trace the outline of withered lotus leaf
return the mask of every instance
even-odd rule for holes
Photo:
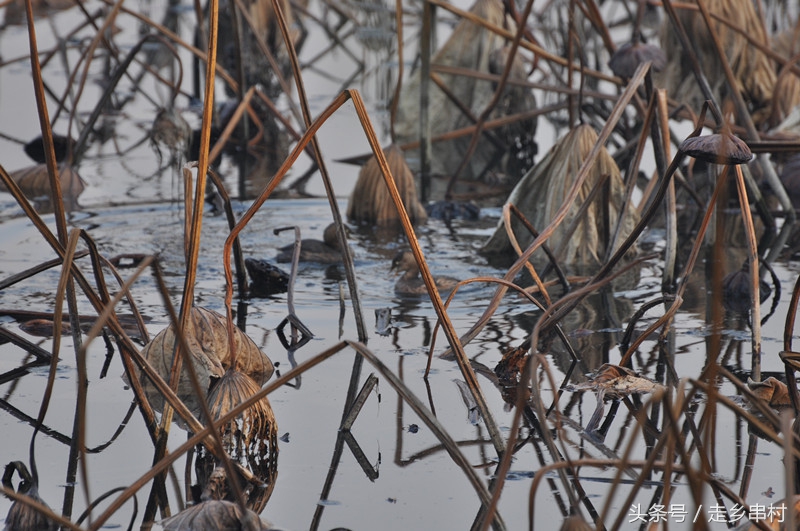
[[[56,531],[59,527],[57,523],[29,505],[20,501],[14,501],[10,508],[6,517],[4,531],[28,531],[32,530],[43,531]],[[2,482],[4,487],[13,491],[12,477],[15,470],[19,474],[21,479],[17,492],[25,495],[43,505],[48,506],[39,495],[37,483],[23,462],[15,461],[6,465],[3,475]]]
[[[754,395],[768,403],[770,407],[777,408],[787,407],[791,406],[791,401],[787,385],[774,377],[769,377],[761,382],[756,382],[749,378],[747,383],[748,387]]]
[[[212,377],[222,377],[230,365],[231,358],[225,317],[208,309],[196,307],[192,309],[188,325],[185,334],[189,350],[184,359],[184,363],[191,362],[197,373],[201,388],[207,392]],[[234,347],[236,351],[236,369],[248,375],[259,386],[266,382],[275,371],[271,361],[247,335],[235,326],[234,331]],[[174,327],[170,325],[159,333],[143,350],[142,354],[164,380],[168,381],[175,351],[176,337]],[[199,416],[200,406],[184,366],[178,383],[177,394],[195,415]],[[142,384],[153,407],[160,412],[163,408],[163,398],[154,384],[147,378],[143,378]]]
[[[33,199],[51,196],[51,192],[48,172],[46,164],[38,164],[9,173],[10,177],[14,180],[28,199]],[[62,196],[65,202],[74,202],[85,188],[85,183],[74,169],[67,165],[60,165],[58,169]],[[5,186],[0,182],[0,191],[7,191]]]
[[[271,453],[277,453],[277,427],[273,411],[268,398],[264,397],[245,410],[227,425],[219,427],[227,453],[233,457],[251,455],[266,458]],[[215,421],[258,392],[260,388],[252,378],[240,371],[228,370],[208,394],[209,413]]]
[[[51,520],[37,510],[26,504],[21,502],[14,502],[10,508],[6,518],[5,531],[28,531],[32,530],[43,531],[56,531],[59,527],[57,523]],[[27,494],[37,501],[44,503],[39,496],[34,492]]]
[[[618,397],[627,396],[633,394],[640,394],[651,393],[662,387],[654,381],[639,375],[629,368],[611,364],[603,364],[597,371],[593,378],[587,382],[574,386],[573,390],[588,390],[599,391],[604,390],[607,397]]]
[[[269,499],[275,484],[278,452],[277,425],[269,400],[264,397],[229,422],[219,427],[223,448],[231,458],[249,470],[264,483],[260,486],[243,486],[247,507],[260,513]],[[239,371],[229,370],[212,388],[208,396],[209,413],[215,421],[259,391],[259,386],[247,375]],[[200,444],[197,448],[196,469],[199,483],[207,489],[215,483],[215,476],[219,471],[218,460]]]
[[[244,514],[237,503],[221,500],[207,500],[187,508],[176,515],[163,520],[161,524],[165,531],[265,531],[271,528],[261,520],[257,514],[248,509]]]
[[[352,192],[348,203],[347,216],[352,222],[373,224],[381,226],[399,226],[400,218],[383,177],[377,159],[373,154],[364,165],[360,171],[357,183]],[[412,223],[418,224],[426,222],[427,216],[424,206],[418,199],[414,176],[405,159],[401,148],[395,143],[383,150],[399,193]]]
[[[559,255],[559,263],[563,268],[577,272],[587,267],[601,265],[610,243],[608,236],[618,221],[608,222],[622,217],[621,239],[627,238],[639,220],[639,214],[635,208],[623,208],[627,199],[621,172],[610,152],[602,146],[579,193],[570,206],[570,211],[563,222],[555,228],[546,243]],[[580,169],[591,153],[598,139],[598,133],[587,123],[573,128],[563,137],[558,140],[543,159],[522,178],[508,197],[507,202],[516,206],[523,215],[538,231],[548,227],[557,215],[577,177]],[[480,250],[490,261],[508,262],[516,260],[518,256],[511,239],[505,221],[501,220],[490,238]],[[518,218],[512,217],[510,226],[519,246],[524,249],[534,241],[533,235]],[[604,178],[608,178],[609,198],[602,201],[591,192]],[[550,262],[542,251],[537,251],[530,260],[538,270]],[[631,258],[636,251],[632,248],[626,257]]]
[[[681,151],[690,156],[702,161],[715,164],[730,165],[747,164],[753,157],[752,152],[747,144],[739,138],[729,133],[721,133],[687,138],[680,146]]]

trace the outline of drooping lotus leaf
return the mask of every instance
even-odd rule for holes
[[[196,307],[192,309],[188,327],[185,333],[189,351],[183,362],[191,361],[197,373],[201,388],[207,392],[212,378],[221,378],[230,366],[231,356],[225,317],[208,309]],[[234,326],[234,347],[236,351],[236,369],[248,375],[260,387],[273,375],[274,369],[271,361],[248,336],[239,329]],[[176,337],[174,327],[170,325],[159,333],[143,350],[142,354],[161,376],[168,383],[176,345]],[[195,415],[199,416],[200,406],[184,366],[178,384],[177,395]],[[163,398],[154,384],[146,377],[142,382],[145,392],[153,407],[159,412],[163,409]],[[205,400],[205,394],[200,399]]]
[[[358,179],[349,199],[347,213],[348,219],[354,222],[383,226],[400,226],[400,216],[393,202],[376,157],[372,155],[360,170]],[[404,206],[412,223],[424,223],[427,218],[425,209],[418,199],[414,176],[406,161],[403,152],[397,144],[392,144],[384,150],[385,156]]]
[[[46,164],[39,164],[11,172],[9,176],[14,180],[28,199],[34,199],[49,198],[51,193],[49,176]],[[74,203],[85,188],[85,183],[73,167],[62,164],[58,169],[62,197],[65,203],[69,205]],[[0,182],[0,191],[6,191],[6,187]]]
[[[791,402],[789,390],[786,384],[773,377],[769,377],[761,382],[756,382],[748,378],[747,386],[754,395],[768,403],[770,407],[777,408],[791,407]]]
[[[242,485],[248,509],[261,513],[273,491],[277,472],[278,445],[277,440],[277,424],[269,400],[263,397],[226,424],[219,427],[223,448],[229,457],[250,471],[262,481],[258,487],[251,484]],[[208,395],[208,405],[211,418],[215,421],[258,392],[260,388],[250,377],[239,371],[229,370],[212,388]],[[199,483],[207,489],[214,481],[215,473],[219,471],[219,461],[202,446],[198,446],[195,467]],[[225,498],[232,502],[234,498]]]
[[[546,242],[556,255],[560,265],[567,269],[597,266],[602,263],[607,252],[608,236],[618,221],[622,223],[619,242],[629,235],[639,218],[636,209],[628,205],[623,218],[619,220],[626,197],[621,173],[610,153],[603,147],[594,161],[588,175],[564,220],[554,231]],[[560,209],[582,166],[598,140],[598,135],[590,125],[583,124],[573,128],[555,144],[545,157],[523,177],[511,193],[507,202],[515,205],[537,231],[542,232],[549,226]],[[509,238],[505,224],[502,220],[491,237],[480,250],[491,262],[511,262],[518,256]],[[534,238],[521,221],[512,216],[511,223],[512,231],[521,249],[528,247]],[[581,208],[599,181],[607,177],[608,205],[601,200],[606,194],[598,193],[580,217]],[[531,259],[537,268],[547,263],[544,253],[538,250]],[[606,227],[606,207],[610,226]]]
[[[260,519],[258,515],[249,509],[245,514],[236,503],[222,500],[208,500],[187,508],[176,515],[163,520],[161,524],[165,531],[240,531],[246,529],[256,531],[265,531],[271,528]]]

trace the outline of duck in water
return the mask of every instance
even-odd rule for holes
[[[303,239],[301,242],[301,249],[299,259],[300,262],[312,262],[326,264],[337,264],[342,262],[342,256],[340,243],[337,234],[336,226],[333,222],[325,228],[323,235],[323,241],[315,239]],[[276,258],[277,262],[282,263],[287,263],[292,261],[294,244],[290,244],[279,249],[279,253]]]
[[[427,289],[423,280],[420,276],[419,267],[412,252],[408,251],[400,251],[393,260],[391,269],[404,272],[395,285],[395,293],[402,295],[419,295],[427,293]],[[447,292],[451,291],[456,287],[458,280],[454,278],[445,276],[434,276],[434,282],[437,288],[441,292]]]

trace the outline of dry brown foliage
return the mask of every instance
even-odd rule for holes
[[[766,54],[754,47],[743,34],[716,20],[714,26],[738,84],[746,99],[750,100],[753,111],[766,108],[771,103],[776,81],[775,65]],[[704,98],[693,75],[688,57],[682,48],[671,24],[667,19],[662,26],[662,47],[668,58],[667,66],[658,78],[671,97],[688,105],[695,110],[700,108]],[[693,45],[693,49],[717,99],[721,103],[727,96],[725,74],[707,27],[700,13],[695,9],[680,9],[678,15]],[[711,13],[723,17],[742,30],[750,37],[767,46],[768,40],[761,17],[750,0],[705,0],[704,4]],[[696,4],[695,0],[689,0],[689,4]]]
[[[474,125],[476,116],[480,115],[491,100],[495,91],[494,82],[469,76],[441,73],[439,78],[459,104],[454,103],[442,89],[434,83],[430,83],[430,115],[431,135],[435,137],[462,128]],[[462,20],[431,60],[431,64],[460,68],[483,74],[498,74],[504,67],[506,40],[491,31],[468,20]],[[397,141],[402,144],[419,140],[420,90],[421,77],[416,71],[403,86],[394,127]],[[433,174],[449,176],[461,163],[470,143],[469,136],[436,143],[431,154],[431,170]],[[520,87],[508,87],[500,105],[495,108],[490,118],[495,118],[533,109],[537,106],[531,91]],[[514,28],[514,23],[506,16],[501,2],[497,0],[477,0],[469,12],[498,28]],[[480,143],[460,177],[467,179],[476,179],[482,176],[498,149],[488,140]],[[499,136],[533,137],[536,127],[536,120],[530,120],[497,132]],[[520,57],[516,55],[510,78],[527,79],[526,68]],[[472,116],[466,115],[460,106],[470,111]],[[509,157],[508,164],[513,164],[513,157]],[[526,129],[520,132],[520,125]]]
[[[572,205],[571,211],[549,239],[547,244],[555,251],[560,264],[565,267],[599,265],[604,258],[607,243],[606,236],[616,223],[624,200],[624,186],[619,169],[607,149],[603,147],[577,199]],[[597,141],[598,135],[591,126],[583,124],[573,128],[557,142],[547,155],[519,182],[509,197],[508,202],[514,204],[538,231],[547,226],[563,203],[565,195],[570,188],[579,169]],[[580,208],[592,190],[604,176],[608,176],[609,196],[608,209],[612,227],[604,227],[601,200],[594,200],[581,220],[576,218]],[[516,254],[506,232],[506,228],[502,222],[482,249],[483,254],[516,258]],[[513,233],[523,250],[533,241],[533,237],[515,217],[511,222]],[[629,208],[623,221],[622,238],[626,237],[638,220],[638,214]],[[543,264],[543,254],[539,253],[533,255],[535,265]],[[573,232],[568,229],[573,222],[577,223]]]
[[[354,222],[372,224],[382,226],[400,226],[400,218],[384,180],[375,156],[371,156],[361,169],[358,179],[348,202],[347,215],[348,219]],[[385,155],[404,205],[412,222],[417,224],[426,222],[427,215],[424,207],[418,198],[414,176],[407,163],[402,151],[397,144],[392,144],[383,151]]]
[[[11,178],[16,182],[28,199],[50,198],[51,192],[48,171],[46,164],[39,164],[15,171],[10,173]],[[59,168],[59,177],[62,195],[66,204],[73,204],[85,188],[85,183],[74,168],[62,164]],[[0,191],[6,191],[5,187],[0,182]]]
[[[228,339],[225,316],[204,308],[194,307],[189,321],[190,325],[185,334],[190,351],[186,357],[193,365],[197,373],[202,389],[208,389],[212,377],[222,377],[229,368],[231,356],[228,346]],[[234,327],[234,345],[237,350],[236,361],[236,368],[249,376],[260,385],[266,382],[274,372],[272,362],[249,337],[238,329]],[[171,325],[159,333],[143,350],[142,354],[166,381],[169,381],[176,342],[175,328]],[[199,412],[199,406],[187,373],[184,367],[178,385],[177,394],[197,416]],[[149,400],[156,410],[163,408],[163,399],[157,389],[148,379],[144,379],[143,384]]]
[[[605,391],[605,397],[618,397],[627,396],[633,394],[640,394],[651,393],[662,387],[662,386],[628,368],[607,363],[601,366],[589,381],[575,386],[575,390]]]

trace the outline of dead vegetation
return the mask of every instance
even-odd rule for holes
[[[540,525],[535,508],[557,501],[564,528],[617,529],[631,522],[629,509],[643,504],[645,523],[656,507],[704,507],[711,498],[731,522],[764,527],[774,523],[753,515],[731,521],[736,511],[759,504],[759,493],[750,487],[759,444],[782,456],[782,491],[788,501],[800,494],[800,356],[792,347],[800,287],[798,279],[784,308],[783,348],[762,347],[762,268],[769,269],[794,235],[796,212],[775,174],[799,142],[788,127],[775,137],[766,131],[794,113],[798,102],[793,52],[771,52],[768,44],[799,17],[785,2],[610,2],[620,7],[625,20],[612,22],[593,0],[552,3],[535,13],[532,0],[522,8],[479,0],[468,13],[432,2],[456,15],[451,38],[432,57],[421,57],[399,98],[395,143],[384,150],[359,92],[348,87],[313,115],[303,81],[311,65],[299,62],[300,24],[321,24],[339,54],[351,42],[341,34],[350,6],[327,3],[313,18],[308,5],[280,2],[208,2],[194,20],[200,48],[140,13],[134,14],[158,36],[144,37],[131,47],[113,47],[115,16],[132,16],[117,5],[95,19],[85,12],[90,41],[78,51],[85,64],[107,59],[114,67],[87,117],[70,87],[59,99],[45,83],[33,20],[28,20],[29,57],[41,129],[44,164],[8,173],[0,161],[0,181],[57,258],[30,265],[2,282],[4,289],[54,268],[60,273],[52,289],[52,339],[44,348],[4,328],[3,339],[34,358],[0,376],[11,385],[37,365],[48,366],[37,418],[26,419],[32,428],[28,470],[19,456],[9,456],[1,492],[13,501],[6,529],[100,529],[125,506],[134,505],[133,521],[146,528],[159,520],[164,529],[269,529],[261,514],[277,488],[279,425],[268,396],[345,350],[357,355],[335,436],[334,462],[319,502],[326,501],[345,444],[371,482],[379,475],[357,447],[351,428],[379,379],[386,382],[398,397],[397,416],[410,407],[475,493],[473,529]],[[340,253],[350,298],[340,303],[353,314],[354,329],[277,375],[272,361],[239,325],[246,296],[240,237],[277,191],[303,191],[282,183],[302,155],[321,178],[334,222],[325,242],[337,239],[338,250],[348,250],[347,234],[317,133],[335,113],[354,112],[370,148],[345,216],[352,222],[401,230],[419,294],[426,293],[448,345],[436,363],[456,363],[459,389],[470,420],[480,426],[477,457],[444,424],[449,412],[437,414],[387,362],[393,352],[375,353],[365,345],[368,339],[352,252]],[[197,162],[183,166],[184,233],[178,307],[174,306],[159,256],[135,255],[126,278],[87,231],[70,227],[68,214],[87,185],[76,174],[89,145],[103,145],[99,121],[123,113],[126,103],[115,87],[138,72],[168,92],[169,107],[154,105],[142,141],[153,140],[174,152],[170,165],[190,155],[187,129],[173,104],[188,95],[181,76],[183,62],[198,61],[199,129],[193,133]],[[430,142],[430,160],[420,160],[421,183],[432,174],[446,175],[447,190],[441,198],[490,197],[514,184],[494,234],[481,248],[490,258],[506,260],[501,273],[447,284],[453,289],[445,302],[431,273],[424,239],[417,236],[428,217],[418,196],[416,175],[402,156]],[[103,334],[110,357],[125,372],[128,391],[152,442],[152,465],[136,481],[102,495],[89,491],[85,365],[91,344]],[[60,512],[39,497],[35,441],[59,435],[43,424],[66,350],[75,356],[75,433],[60,439],[70,446],[70,492],[79,482],[85,490],[87,515],[72,517],[72,497]],[[202,262],[211,259],[200,252],[210,177],[229,220],[221,258],[226,294],[195,293]],[[688,370],[676,351],[676,317],[705,258],[709,275],[704,278],[704,359]],[[613,297],[614,282],[646,265],[662,276],[650,299],[634,298],[630,305],[607,305],[592,322],[581,315],[590,297]],[[497,333],[498,351],[505,352],[494,374],[470,343],[495,323],[522,308],[535,317],[509,338]],[[747,426],[749,444],[731,481],[721,476],[717,456],[724,434],[718,418],[726,415]],[[311,333],[292,306],[296,258],[287,284],[288,315],[277,328],[286,356],[309,353]],[[606,66],[620,47],[656,42],[656,29],[646,26],[648,9],[662,26],[667,64],[662,77],[652,75],[660,55],[635,53],[617,78]],[[467,284],[489,285],[493,294],[460,338],[448,310]],[[134,296],[149,276],[168,325],[150,340]],[[241,193],[244,211],[235,214],[224,182],[212,170],[223,152],[238,164],[241,190],[249,183],[257,194]],[[510,479],[517,479],[511,463],[524,461],[534,470],[526,479],[528,507],[514,507],[500,502]],[[723,297],[735,298],[745,340],[730,340],[724,333]],[[49,109],[68,117],[66,163],[58,163]],[[619,333],[614,359],[581,338],[613,325]],[[726,219],[735,219],[746,261],[726,264]],[[562,133],[550,151],[535,163],[537,122]],[[184,493],[168,495],[174,464],[185,460]],[[217,79],[229,89],[234,109],[222,113],[216,104]],[[164,44],[169,61],[143,60],[145,44]],[[752,174],[758,172],[779,206],[768,207]],[[82,331],[78,300],[93,313],[89,332]],[[43,196],[54,223],[45,221],[31,201]],[[587,481],[604,475],[603,496],[591,496]],[[762,371],[762,356],[778,357],[781,371]],[[207,297],[219,298],[225,315],[198,305]],[[122,322],[117,306],[127,305],[138,333]],[[702,190],[688,177],[705,172],[711,186]],[[5,23],[27,20],[8,3]],[[501,424],[495,393],[511,408]],[[43,6],[26,1],[27,14],[45,16]],[[361,367],[365,360],[377,373],[362,382]],[[587,419],[575,410],[595,401],[594,413]],[[292,137],[292,148],[284,153],[275,137]],[[738,273],[735,289],[725,282],[727,268]],[[797,524],[793,503],[786,512],[788,528]],[[67,317],[72,347],[61,345]],[[171,434],[174,419],[186,432],[184,439]],[[661,230],[657,250],[645,231]],[[780,281],[773,272],[774,298],[780,300]],[[131,98],[147,99],[146,90],[131,89]],[[626,28],[619,45],[611,26]],[[752,215],[764,226],[760,240]],[[420,131],[421,112],[431,126]]]

